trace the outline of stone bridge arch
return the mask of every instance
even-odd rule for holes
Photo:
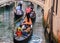
[[[44,1],[40,0],[23,0],[25,1],[29,1],[35,3],[44,9]]]

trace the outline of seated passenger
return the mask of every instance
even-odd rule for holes
[[[27,29],[22,31],[22,33],[24,36],[28,36],[29,32],[30,34],[31,28],[29,26]]]
[[[25,30],[24,31],[28,33],[31,31],[31,28],[29,27]]]
[[[22,24],[22,29],[25,29],[29,26],[33,27],[32,26],[32,22],[30,18],[28,22],[28,20],[27,16],[24,20],[24,22]]]
[[[26,24],[22,25],[22,30],[25,30],[26,29],[26,25],[24,25]]]
[[[23,36],[28,36],[28,33],[26,31],[22,31]]]
[[[22,36],[22,32],[20,27],[18,27],[16,33],[17,36],[20,37]]]
[[[29,21],[27,17],[25,17],[24,22],[23,24],[32,25],[31,17],[30,19],[29,17]]]

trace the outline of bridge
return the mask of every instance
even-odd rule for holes
[[[0,0],[0,7],[2,7],[6,5],[10,5],[12,3],[16,1],[14,0]],[[30,1],[39,5],[43,8],[44,8],[44,1],[40,0],[23,0],[26,1]]]
[[[48,9],[51,8],[51,4],[50,6],[51,1],[47,0],[22,0],[25,1],[30,1],[37,4],[43,8],[43,9],[47,6]],[[10,5],[12,3],[16,1],[20,1],[18,0],[0,0],[0,7],[7,6],[5,5]],[[47,2],[47,3],[46,4],[46,2]],[[48,6],[49,6],[49,7],[48,8]]]
[[[14,1],[15,0],[0,0],[0,7],[1,7],[12,4]]]

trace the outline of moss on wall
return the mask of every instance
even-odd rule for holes
[[[54,36],[54,33],[53,36],[53,41],[56,43],[58,43],[58,38]]]

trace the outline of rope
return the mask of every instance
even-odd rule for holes
[[[13,25],[21,19],[23,17],[21,17],[15,21],[12,25]],[[14,25],[12,28],[12,31],[14,31],[15,27]]]
[[[21,17],[15,21],[12,25],[13,25],[21,19],[23,17]]]
[[[15,21],[12,25],[13,25],[20,20],[21,17]],[[17,5],[17,1],[15,1],[15,8]]]

